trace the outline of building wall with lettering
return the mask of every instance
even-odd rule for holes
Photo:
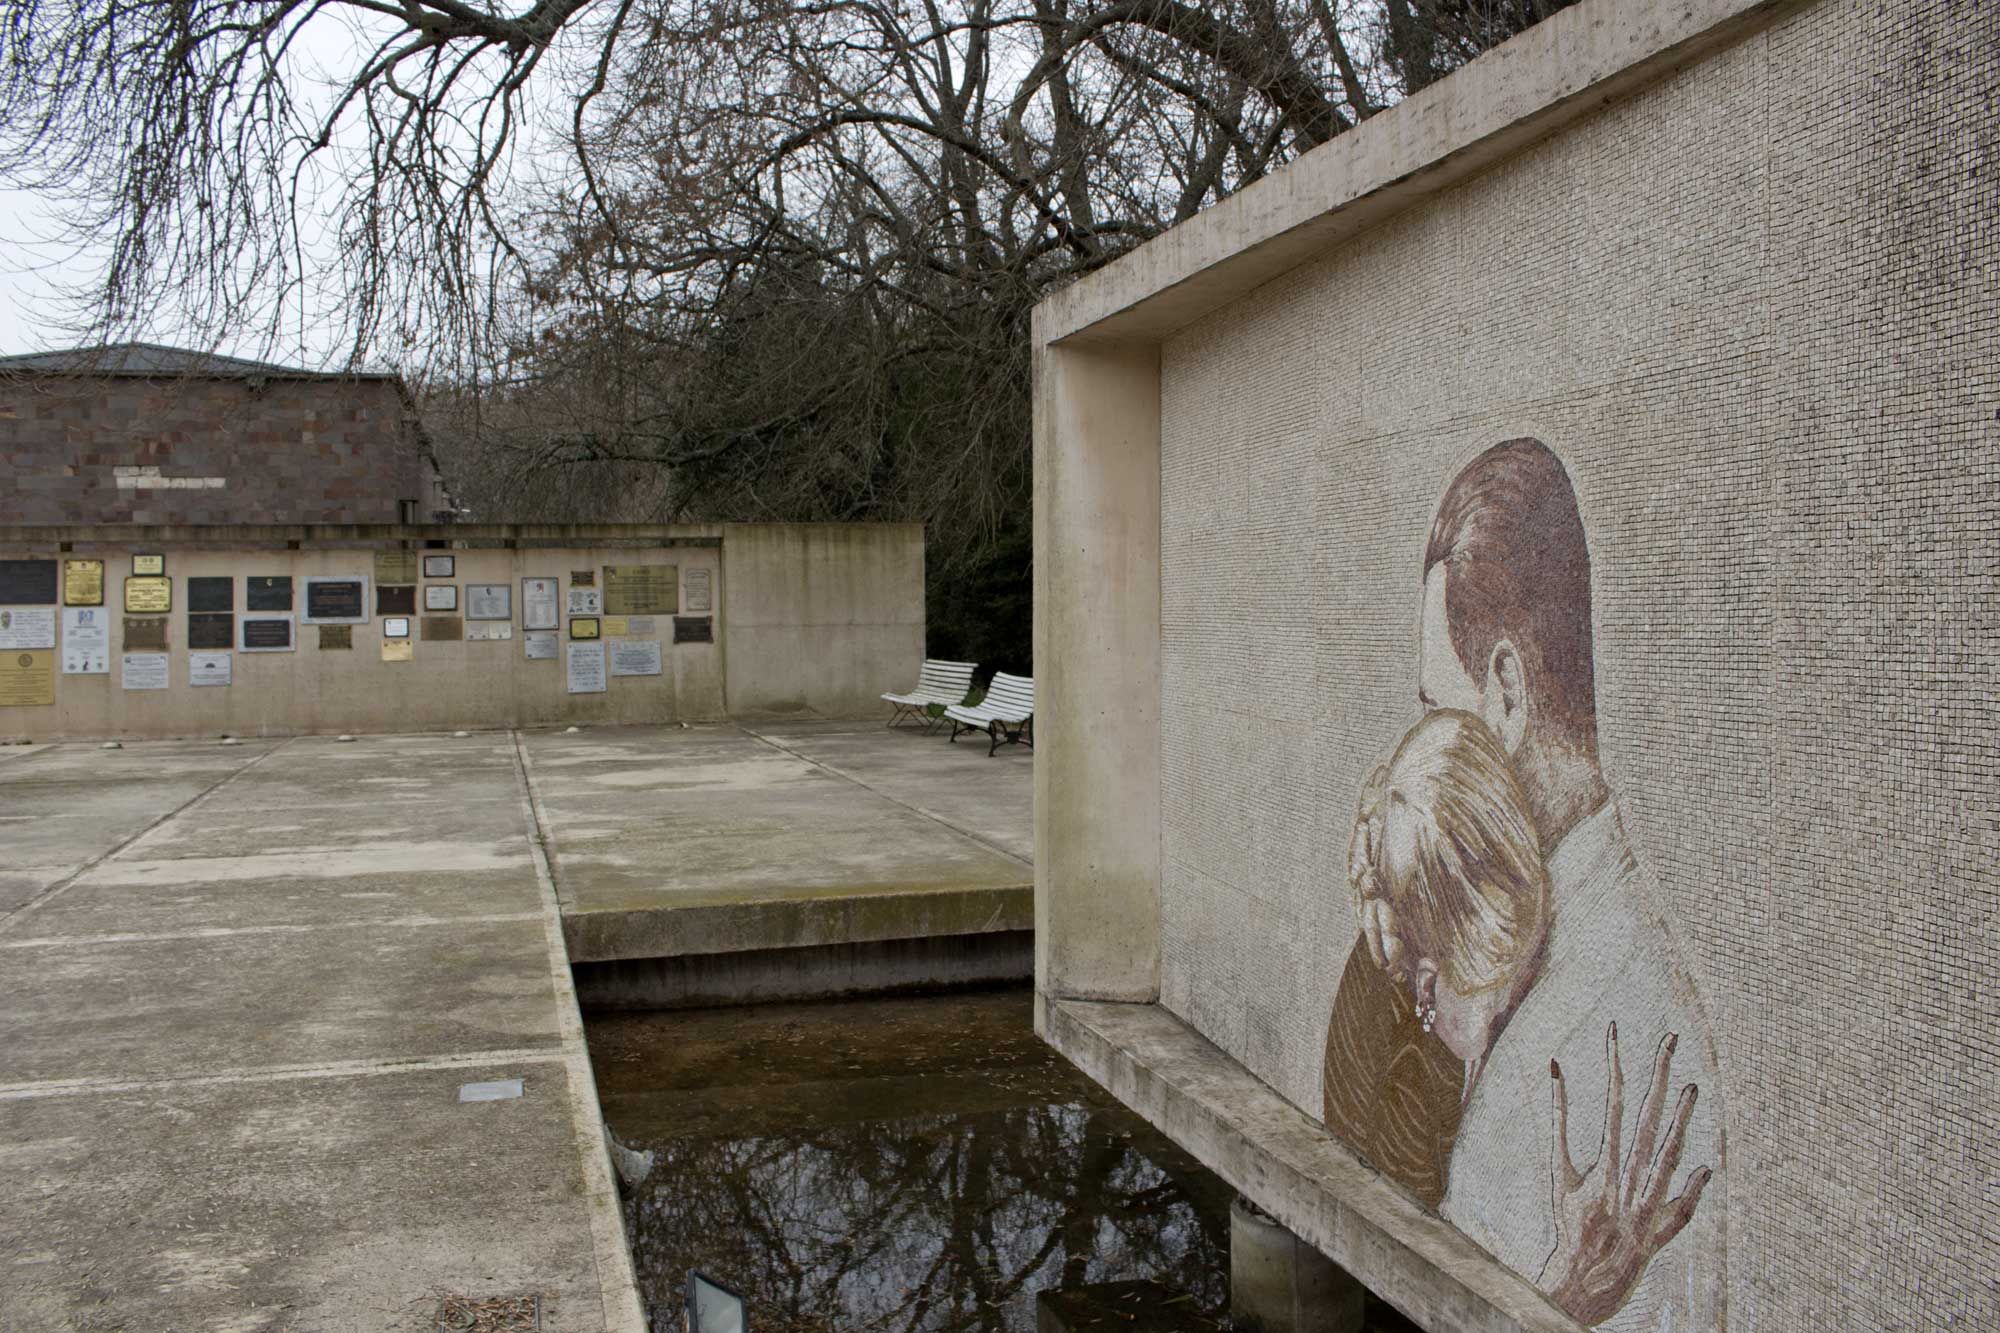
[[[449,503],[409,408],[393,379],[308,376],[254,380],[245,376],[180,378],[0,372],[0,524],[142,523],[149,524],[433,522]]]
[[[924,652],[922,526],[721,524],[662,527],[157,529],[139,541],[115,528],[0,528],[0,643],[19,647],[0,662],[0,739],[292,734],[568,724],[651,724],[773,714],[855,716],[880,712],[880,693],[913,676]],[[785,568],[800,558],[816,562],[812,572]]]

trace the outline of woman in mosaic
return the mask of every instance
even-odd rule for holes
[[[1480,1121],[1487,1116],[1522,1116],[1527,1108],[1473,1100],[1509,1020],[1533,989],[1547,960],[1551,910],[1550,877],[1538,847],[1529,805],[1499,737],[1471,713],[1444,708],[1425,715],[1364,785],[1348,861],[1369,957],[1391,983],[1407,994],[1424,1032],[1435,1035],[1463,1065],[1461,1141],[1489,1138]],[[1692,1084],[1682,1090],[1663,1141],[1660,1133],[1675,1037],[1662,1040],[1649,1091],[1637,1118],[1629,1157],[1622,1152],[1622,1081],[1614,1022],[1607,1032],[1608,1097],[1605,1140],[1590,1170],[1578,1170],[1570,1157],[1566,1088],[1553,1060],[1552,1194],[1524,1198],[1509,1175],[1482,1170],[1475,1154],[1454,1153],[1441,1207],[1445,1217],[1476,1237],[1555,1204],[1557,1248],[1535,1276],[1553,1301],[1580,1322],[1593,1326],[1612,1322],[1638,1289],[1650,1259],[1686,1227],[1710,1178],[1706,1166],[1694,1172],[1679,1197],[1665,1197],[1682,1157],[1684,1135],[1698,1095]],[[1499,1071],[1499,1081],[1512,1085],[1520,1071]]]

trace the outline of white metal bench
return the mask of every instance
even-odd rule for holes
[[[952,723],[952,742],[962,732],[985,732],[991,739],[989,758],[1004,744],[1024,744],[1033,749],[1034,678],[995,673],[981,704],[948,707],[943,716]]]
[[[906,716],[923,717],[927,706],[934,704],[949,706],[962,703],[969,692],[976,664],[928,659],[922,664],[919,681],[915,689],[907,694],[885,693],[880,697],[896,706],[888,725],[894,727]],[[930,729],[935,729],[937,721],[926,718]]]

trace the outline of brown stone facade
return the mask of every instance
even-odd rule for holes
[[[143,377],[122,374],[0,374],[0,524],[136,523],[150,524],[431,522],[448,515],[449,501],[405,396],[393,376]]]

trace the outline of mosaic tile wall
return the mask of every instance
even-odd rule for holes
[[[1297,1104],[1318,1116],[1329,1011],[1360,927],[1346,864],[1362,780],[1415,721],[1424,545],[1446,485],[1481,450],[1519,436],[1545,441],[1567,468],[1589,534],[1600,754],[1633,854],[1661,904],[1661,936],[1705,1014],[1715,1063],[1677,1061],[1675,1082],[1700,1075],[1719,1170],[1687,1236],[1707,1225],[1694,1278],[1718,1289],[1693,1323],[1756,1330],[2000,1328],[2000,589],[2000,7],[1971,0],[1826,0],[1590,119],[1175,336],[1163,360],[1163,1002]],[[1546,1090],[1520,1114],[1548,1142]],[[1650,1047],[1623,1052],[1628,1083],[1648,1070]],[[1487,1171],[1461,1141],[1452,1170]],[[1629,1309],[1604,1327],[1657,1327]],[[1547,1195],[1518,1205],[1546,1225]]]

